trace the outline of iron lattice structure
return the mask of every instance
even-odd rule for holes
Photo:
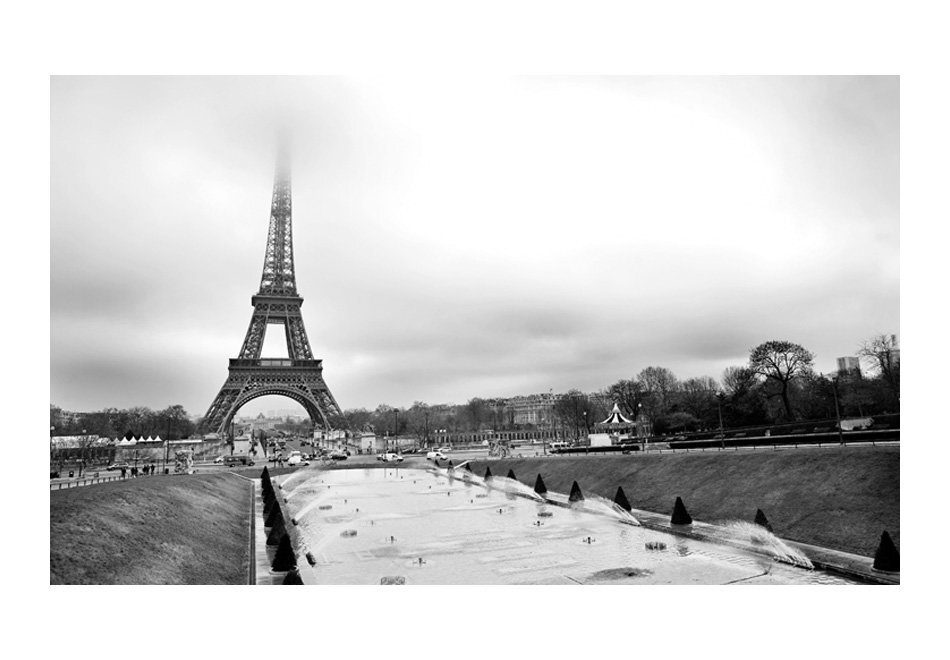
[[[331,429],[330,417],[341,416],[341,411],[325,382],[322,373],[322,360],[314,359],[305,328],[301,311],[303,298],[297,294],[293,254],[291,180],[286,156],[281,155],[276,169],[267,242],[260,289],[252,298],[253,314],[238,358],[230,360],[228,377],[206,413],[199,428],[201,433],[214,432],[225,434],[236,412],[250,400],[267,395],[282,395],[297,401],[306,409],[315,428]],[[266,328],[270,324],[284,325],[289,359],[261,357]]]

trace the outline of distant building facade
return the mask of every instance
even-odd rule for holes
[[[839,377],[861,377],[861,367],[859,357],[841,357],[837,358],[837,369]]]

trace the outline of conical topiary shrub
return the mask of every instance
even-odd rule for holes
[[[471,462],[467,462],[465,465],[467,471],[472,472],[473,472],[473,469],[471,465]]]
[[[266,465],[262,470],[260,478],[263,486],[265,483],[271,486],[271,480],[268,468]]]
[[[296,568],[294,568],[285,576],[281,584],[284,585],[304,585],[299,570]]]
[[[671,524],[676,525],[687,525],[692,524],[693,520],[687,511],[680,497],[677,497],[675,501],[673,512],[671,518]]]
[[[453,460],[449,460],[448,463],[448,469],[450,470],[454,470]]]
[[[574,481],[569,495],[568,501],[572,503],[585,500],[583,494],[577,482],[578,481]]]
[[[287,534],[283,520],[281,517],[270,530],[267,537],[266,544],[270,546],[278,545],[281,539],[281,537]]]
[[[768,530],[769,532],[773,531],[772,527],[764,513],[761,509],[757,509],[757,511],[754,519],[754,523]]]
[[[545,484],[540,474],[538,474],[536,480],[534,487],[534,491],[538,494],[543,496],[547,493],[547,489]]]
[[[900,569],[899,553],[888,532],[884,531],[881,536],[879,546],[875,554],[873,565],[873,569],[884,572],[899,573]]]
[[[486,469],[484,475],[484,480],[488,481],[492,479],[492,474],[490,468],[491,467],[486,467]]]
[[[512,480],[516,480],[516,478],[515,474],[512,469],[509,469],[508,473],[507,474],[507,478]]]
[[[292,549],[289,536],[285,534],[281,537],[271,567],[273,571],[288,571],[293,570],[296,566],[296,558]]]
[[[617,491],[613,502],[629,513],[632,509],[632,508],[622,488],[618,486]]]
[[[265,521],[264,526],[268,528],[272,528],[279,522],[283,523],[284,519],[282,514],[280,508],[275,506],[271,510],[266,520]]]

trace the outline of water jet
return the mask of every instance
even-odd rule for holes
[[[628,513],[632,511],[632,507],[629,502],[622,488],[619,485],[614,499],[614,503],[620,507]]]

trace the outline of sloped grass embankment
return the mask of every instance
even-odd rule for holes
[[[50,584],[246,584],[249,566],[249,482],[233,475],[221,474],[182,476],[156,476],[50,492]]]
[[[882,531],[887,530],[899,546],[899,494],[900,488],[899,447],[838,447],[772,451],[706,452],[642,455],[556,457],[473,461],[473,470],[481,476],[488,464],[494,474],[505,475],[512,468],[518,480],[532,487],[539,472],[549,490],[568,493],[575,479],[582,489],[613,499],[618,486],[622,486],[633,508],[662,513],[671,513],[676,496],[682,497],[693,519],[717,524],[735,520],[753,521],[757,508],[761,508],[779,537],[870,557],[874,556]]]

